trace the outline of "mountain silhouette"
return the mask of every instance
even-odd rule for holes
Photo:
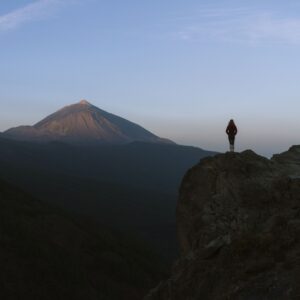
[[[102,110],[85,100],[81,100],[80,102],[63,108],[54,113],[32,126],[23,126],[12,128],[3,133],[4,137],[10,138],[18,140],[43,142],[56,141],[62,141],[77,144],[102,143],[117,144],[124,144],[136,141],[155,143],[173,143],[172,141],[158,137],[149,131],[140,126],[125,119]]]

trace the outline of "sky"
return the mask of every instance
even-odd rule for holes
[[[258,153],[266,156],[287,150],[292,144],[300,144],[300,58],[300,4],[298,0],[281,1],[269,0],[236,1],[230,0],[150,0],[3,0],[0,4],[0,131],[19,125],[31,125],[64,106],[85,99],[102,109],[121,116],[141,125],[156,134],[173,140],[178,143],[219,151],[227,151],[228,145],[225,128],[230,118],[235,120],[239,130],[236,142],[237,151],[252,149]]]

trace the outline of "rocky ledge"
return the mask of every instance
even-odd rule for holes
[[[249,150],[239,153],[228,153],[205,159],[187,172],[181,185],[177,211],[178,236],[181,248],[181,257],[174,265],[171,277],[150,292],[146,299],[151,300],[249,300],[275,300],[300,299],[300,146],[293,146],[289,151],[275,156],[270,160],[260,156]]]

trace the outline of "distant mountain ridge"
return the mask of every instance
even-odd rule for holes
[[[125,119],[102,110],[85,100],[79,102],[65,107],[50,115],[39,122],[32,126],[21,126],[9,129],[3,133],[3,137],[11,138],[16,140],[41,142],[56,141],[62,141],[75,144],[98,143],[124,144],[136,141],[155,143],[161,143],[174,144],[174,142],[159,137],[149,131],[138,125]]]

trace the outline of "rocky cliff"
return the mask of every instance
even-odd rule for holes
[[[260,156],[249,150],[241,153],[228,153],[205,159],[187,172],[181,185],[177,211],[178,236],[181,248],[181,257],[174,265],[171,277],[149,293],[146,300],[210,300],[229,299],[250,300],[300,299],[300,146],[294,146],[289,151],[275,156],[270,160]]]

